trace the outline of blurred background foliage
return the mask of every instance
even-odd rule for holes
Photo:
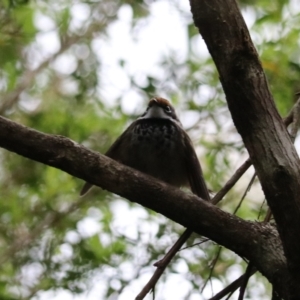
[[[130,1],[126,0],[77,1],[67,0],[52,1],[44,0],[1,0],[0,5],[0,111],[3,116],[46,133],[64,135],[97,151],[104,153],[124,128],[142,112],[151,96],[160,95],[170,99],[175,106],[184,125],[195,143],[210,190],[218,191],[248,156],[231,120],[216,70],[201,37],[194,26],[187,1],[149,0]],[[2,149],[0,155],[1,164],[0,239],[0,299],[133,299],[153,272],[152,264],[156,262],[184,229],[163,217],[100,189],[94,189],[84,198],[77,197],[83,182],[60,171],[23,158]],[[284,117],[295,102],[295,92],[299,91],[300,64],[299,55],[300,8],[296,0],[244,0],[239,3],[258,51],[279,111]],[[188,248],[180,252],[156,288],[156,299],[206,299],[227,285],[244,272],[246,265],[241,258],[224,248],[217,257],[220,248],[212,242],[196,236],[188,242]],[[242,219],[263,220],[266,208],[259,185],[256,181],[237,213]],[[253,174],[251,169],[219,205],[226,211],[234,212]],[[258,274],[251,278],[246,299],[269,299],[270,287],[264,278]]]

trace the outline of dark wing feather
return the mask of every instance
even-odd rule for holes
[[[124,151],[120,151],[120,150],[126,148],[121,144],[128,142],[129,138],[130,140],[130,135],[131,135],[133,131],[133,127],[135,127],[137,121],[135,121],[123,132],[111,146],[105,154],[107,156],[120,162],[124,161],[124,159],[126,160]]]
[[[93,185],[87,182],[86,181],[82,188],[80,192],[80,196],[82,196],[86,194],[90,189]]]
[[[208,201],[210,200],[210,196],[205,182],[203,176],[203,174],[200,163],[194,150],[193,145],[188,135],[185,133],[184,137],[185,141],[186,152],[185,153],[185,158],[187,169],[187,173],[188,179],[192,192],[203,199]]]
[[[111,146],[105,154],[106,156],[116,160],[120,162],[122,162],[127,159],[123,156],[126,155],[124,152],[120,151],[120,149],[124,149],[122,145],[125,141],[126,143],[128,137],[125,136],[128,135],[132,132],[132,127],[134,126],[135,122],[133,122],[117,139]],[[82,196],[88,192],[93,185],[87,182],[86,182],[81,190],[80,195],[81,196]]]

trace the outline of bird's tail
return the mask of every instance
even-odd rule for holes
[[[82,188],[80,194],[80,196],[82,196],[86,194],[90,189],[93,185],[87,182],[86,182]]]

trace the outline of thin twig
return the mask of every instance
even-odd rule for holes
[[[212,198],[211,203],[215,204],[219,203],[228,192],[236,183],[241,177],[248,169],[252,164],[250,158],[248,158],[236,171],[232,176],[221,189],[216,195]]]
[[[266,223],[270,222],[272,216],[272,212],[271,212],[270,208],[268,208],[265,218],[263,222]]]
[[[182,251],[183,250],[188,249],[193,247],[198,246],[210,240],[211,239],[206,238],[204,239],[200,242],[193,244],[193,245],[181,248],[178,252]]]
[[[229,300],[233,294],[234,292],[232,290],[231,294],[230,292],[228,296],[227,296],[225,300]]]
[[[294,142],[299,128],[300,126],[300,97],[298,97],[298,98],[294,106],[293,107],[293,121],[291,125],[291,128],[290,133],[292,141]],[[299,95],[299,93],[297,94]]]
[[[264,199],[260,207],[259,212],[257,218],[258,222],[261,216],[263,207],[266,202],[266,199]]]
[[[203,285],[201,289],[201,292],[202,294],[207,284],[211,278],[213,272],[220,255],[223,248],[224,247],[219,246],[217,253],[213,261],[212,266],[210,270],[209,276],[208,277]]]
[[[241,198],[241,199],[238,204],[233,213],[235,215],[240,207],[245,198],[247,194],[250,190],[252,185],[254,182],[256,176],[256,172],[255,172],[250,181],[244,193]]]
[[[208,300],[219,300],[223,298],[225,296],[230,293],[234,293],[241,285],[244,279],[245,275],[246,274],[244,274],[239,277],[239,278],[234,281],[229,285],[221,291],[211,298]],[[252,275],[256,272],[256,269],[254,267],[251,272],[251,276]]]
[[[145,296],[152,290],[154,290],[154,288],[157,282],[172,259],[175,255],[190,236],[193,232],[187,228],[184,232],[172,247],[166,255],[162,260],[153,265],[157,267],[154,273],[148,282],[137,296],[135,299],[138,300],[144,299]]]
[[[290,111],[288,115],[283,119],[283,121],[287,128],[291,124],[291,131],[290,133],[292,141],[294,142],[298,130],[300,126],[300,92],[299,92],[295,94],[298,96],[299,96],[296,102],[293,107]]]
[[[239,295],[238,300],[243,300],[244,298],[244,296],[249,279],[250,278],[252,274],[251,273],[253,269],[253,266],[251,262],[250,262],[247,267],[246,271],[244,275],[245,275],[242,282]]]

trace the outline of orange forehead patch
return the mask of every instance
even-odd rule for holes
[[[171,106],[171,103],[167,100],[163,98],[159,97],[155,97],[151,99],[149,103],[150,107],[151,106],[155,103],[163,107],[170,106]]]

